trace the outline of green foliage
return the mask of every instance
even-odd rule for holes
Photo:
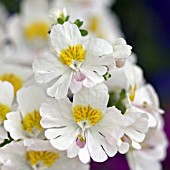
[[[109,101],[108,105],[109,107],[114,106],[122,112],[120,113],[124,114],[126,111],[126,107],[124,103],[124,101],[126,98],[126,93],[125,89],[122,89],[118,95],[117,96],[116,92],[112,91],[113,92],[109,93]]]
[[[88,35],[88,31],[83,29],[80,29],[80,32],[82,36],[87,36]]]
[[[73,23],[76,24],[78,27],[79,28],[83,25],[83,21],[81,21],[78,19]]]

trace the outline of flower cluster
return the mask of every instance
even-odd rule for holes
[[[53,170],[79,169],[86,170],[90,168],[90,161],[101,162],[105,161],[110,157],[114,157],[117,153],[126,154],[130,169],[135,170],[143,169],[148,170],[161,169],[161,162],[165,157],[168,143],[163,129],[164,121],[161,114],[165,112],[160,108],[158,97],[152,85],[146,83],[144,78],[142,69],[136,64],[136,56],[131,52],[132,47],[126,43],[125,38],[118,38],[124,36],[119,27],[117,18],[107,9],[111,4],[111,0],[74,0],[70,1],[64,0],[55,0],[51,1],[41,0],[26,0],[21,3],[21,9],[20,13],[7,17],[4,13],[4,19],[0,25],[0,33],[4,34],[0,38],[1,57],[0,68],[0,166],[1,170],[10,170],[11,168],[15,170],[40,170],[44,169]]]

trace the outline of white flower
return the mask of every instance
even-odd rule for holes
[[[140,150],[129,150],[128,154],[127,155],[129,165],[131,170],[141,170],[145,169],[146,170],[160,170],[162,169],[161,165],[161,161],[162,161],[165,159],[166,155],[166,151],[168,144],[165,134],[162,129],[152,129],[147,135],[143,143],[142,144],[142,149]]]
[[[6,117],[7,113],[11,111],[12,106],[14,98],[14,91],[13,87],[10,83],[5,81],[5,82],[0,81],[0,143],[1,143],[5,140],[3,139],[8,139],[8,136],[6,130],[4,128],[4,122],[6,119]]]
[[[41,117],[39,111],[41,105],[45,100],[46,96],[45,95],[41,89],[33,86],[31,86],[27,88],[25,87],[23,88],[17,92],[17,100],[19,107],[17,111],[15,112],[11,112],[7,114],[7,120],[5,120],[4,125],[6,130],[10,133],[11,137],[15,140],[27,138],[35,138],[39,137],[43,138],[43,129],[40,124],[40,121]]]
[[[32,64],[33,59],[45,49],[48,48],[49,41],[49,37],[48,32],[50,25],[48,17],[48,4],[46,0],[23,0],[21,4],[21,12],[20,14],[16,14],[9,18],[8,22],[7,23],[8,37],[11,42],[13,46],[11,46],[11,53],[8,57],[8,61],[12,60],[13,62],[25,64],[30,65]]]
[[[68,14],[70,17],[71,21],[73,21],[79,18],[84,22],[83,27],[84,28],[88,30],[90,36],[92,37],[103,38],[111,42],[115,39],[124,36],[120,28],[120,24],[117,16],[111,11],[106,7],[107,0],[99,0],[101,1],[95,0],[82,0],[74,1],[60,0],[56,0],[58,1],[52,3],[52,8],[56,7],[61,9],[65,7],[67,10]]]
[[[109,97],[107,88],[104,84],[100,84],[90,89],[86,88],[82,88],[79,93],[76,93],[73,97],[73,103],[71,103],[67,97],[61,100],[49,99],[46,103],[42,104],[40,109],[40,113],[42,117],[41,124],[44,128],[47,128],[45,135],[50,141],[53,146],[54,147],[60,150],[67,150],[68,157],[74,157],[78,155],[80,159],[83,163],[87,163],[90,159],[90,157],[97,162],[101,162],[105,161],[108,157],[112,157],[116,154],[117,150],[117,141],[123,136],[121,124],[123,127],[124,120],[119,110],[114,107],[107,108],[108,99]]]
[[[123,141],[130,144],[130,146],[131,146],[136,149],[141,149],[141,145],[140,144],[145,138],[145,134],[147,133],[148,129],[148,117],[146,113],[139,112],[139,111],[132,107],[125,110],[127,111],[124,114],[125,118],[126,118],[128,123],[127,123],[125,128],[124,131],[125,134],[123,138],[122,136]]]
[[[14,170],[43,170],[47,169],[50,170],[65,170],[69,168],[71,170],[80,169],[84,170],[88,170],[89,169],[89,165],[83,165],[77,158],[73,159],[70,159],[66,157],[66,153],[57,150],[52,147],[48,141],[34,140],[28,143],[30,144],[26,146],[25,147],[23,142],[22,141],[18,142],[12,142],[9,144],[0,149],[0,162],[5,163],[7,164],[3,165],[6,166],[6,170],[10,170],[11,166],[15,167]],[[9,167],[9,163],[6,162],[10,162],[10,166]]]
[[[63,25],[57,25],[53,26],[52,30],[50,35],[52,44],[55,49],[56,53],[45,53],[43,56],[36,59],[33,64],[33,70],[35,73],[35,79],[40,83],[46,83],[56,78],[56,83],[52,87],[48,88],[47,92],[49,96],[54,97],[57,99],[63,99],[67,94],[69,86],[71,90],[74,93],[78,92],[82,86],[88,87],[92,87],[99,83],[104,81],[103,75],[107,72],[107,67],[106,67],[109,63],[113,61],[113,57],[104,57],[103,55],[112,53],[112,47],[107,41],[100,39],[86,39],[82,37],[77,26],[66,21]]]
[[[4,63],[0,63],[0,80],[2,81],[6,81],[10,82],[13,86],[14,88],[14,92],[16,96],[17,91],[24,86],[28,84],[30,80],[33,76],[33,73],[31,69],[30,68],[18,65]]]
[[[117,39],[112,43],[113,49],[113,54],[112,54],[115,60],[115,67],[120,68],[124,66],[126,62],[127,57],[130,56],[132,47],[129,44],[128,46],[126,42],[123,38],[119,38]]]
[[[143,71],[140,67],[134,64],[132,64],[127,60],[122,68],[116,69],[110,69],[109,72],[111,75],[111,76],[106,82],[106,83],[108,87],[110,92],[114,91],[116,89],[121,89],[119,88],[125,89],[128,93],[128,95],[131,101],[133,101],[135,97],[135,95],[137,88],[139,88],[144,84]]]
[[[159,114],[164,112],[161,108],[160,110],[160,105],[158,96],[154,88],[149,84],[144,84],[146,85],[142,86],[136,90],[136,95],[132,104],[134,106],[140,110],[147,113],[149,117],[149,127],[156,127],[154,126],[158,125],[159,119]]]

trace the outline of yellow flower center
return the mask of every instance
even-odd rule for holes
[[[43,129],[41,125],[40,124],[41,117],[39,111],[36,110],[31,113],[27,113],[23,120],[22,125],[24,130],[30,133],[34,133],[34,131],[35,129],[39,131],[41,131]]]
[[[60,56],[60,58],[63,64],[65,64],[69,66],[72,66],[70,65],[74,62],[72,61],[76,61],[80,63],[85,59],[86,51],[84,50],[82,45],[80,44],[73,46],[69,46],[69,47],[61,51]]]
[[[0,119],[3,123],[5,119],[6,121],[6,114],[10,112],[10,108],[6,105],[2,104],[0,104]]]
[[[136,88],[137,88],[135,83],[134,87],[130,86],[130,93],[129,97],[132,102],[133,102],[135,98]]]
[[[98,16],[94,16],[90,18],[89,21],[88,28],[91,32],[96,34],[99,38],[104,38],[105,37],[103,32],[101,31],[100,27],[101,23],[100,18],[96,17]]]
[[[37,38],[42,39],[46,39],[48,38],[48,34],[49,26],[47,22],[43,22],[43,21],[41,22],[34,22],[26,27],[24,31],[24,36],[25,34],[26,39],[30,40],[39,39]]]
[[[81,123],[82,122],[84,127],[85,125],[86,127],[86,123],[89,123],[90,126],[93,126],[99,122],[102,116],[102,111],[100,109],[92,108],[89,106],[83,107],[85,106],[78,105],[73,108],[73,112],[74,118],[77,123]]]
[[[56,152],[50,151],[35,151],[31,150],[27,152],[27,159],[30,163],[32,166],[36,166],[38,163],[42,163],[47,167],[51,167],[54,163],[56,160],[57,158],[58,160],[59,156]]]
[[[14,89],[14,93],[16,96],[16,93],[21,87],[22,89],[23,83],[22,79],[18,76],[11,73],[6,73],[2,75],[0,75],[0,80],[3,81],[7,81],[11,83],[13,85]]]

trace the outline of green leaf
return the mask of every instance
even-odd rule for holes
[[[66,15],[65,22],[69,20],[70,16],[68,15],[67,17]]]
[[[117,102],[116,97],[116,95],[114,91],[113,90],[110,94],[109,92],[109,99],[108,106],[110,107],[115,106],[116,102]]]
[[[76,24],[78,27],[79,28],[83,25],[83,21],[81,21],[78,19],[73,23]]]
[[[120,101],[116,103],[115,107],[120,110],[123,115],[126,111],[126,108],[123,102],[121,101]]]
[[[125,89],[122,89],[119,95],[120,97],[119,101],[120,100],[122,100],[126,98],[126,93]]]
[[[58,24],[61,24],[61,26],[64,22],[63,18],[58,18],[57,20]]]
[[[84,36],[88,35],[88,31],[86,30],[80,29],[80,32],[82,36]]]

